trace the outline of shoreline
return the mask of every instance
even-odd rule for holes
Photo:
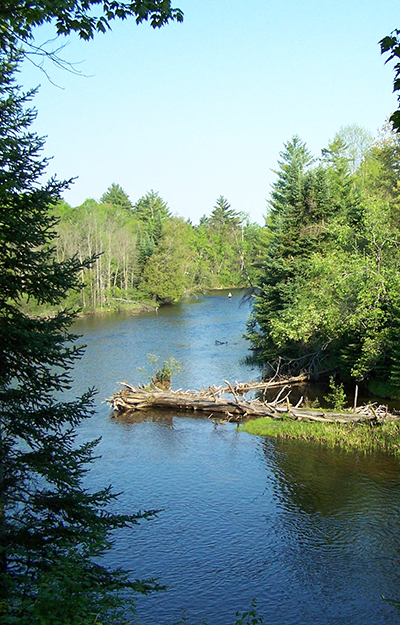
[[[328,423],[297,421],[283,418],[279,421],[265,417],[258,419],[252,419],[240,425],[239,429],[249,434],[263,437],[293,440],[302,440],[316,443],[331,448],[337,448],[342,450],[363,453],[384,453],[392,455],[400,460],[400,425],[397,421],[371,425],[367,423]]]

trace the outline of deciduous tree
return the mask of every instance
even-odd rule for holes
[[[183,21],[183,14],[180,9],[171,7],[171,0],[139,0],[124,2],[116,0],[55,0],[51,2],[43,2],[39,0],[2,0],[0,15],[0,49],[5,51],[18,48],[35,53],[52,54],[47,48],[36,48],[33,42],[33,32],[36,27],[48,23],[53,24],[57,35],[68,35],[75,32],[82,40],[90,40],[98,33],[103,33],[110,29],[112,20],[134,18],[137,24],[148,20],[153,28],[160,27],[172,20]]]

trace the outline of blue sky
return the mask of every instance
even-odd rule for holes
[[[397,105],[392,91],[393,69],[380,54],[378,41],[400,25],[400,6],[398,0],[279,0],[175,0],[186,16],[183,24],[171,24],[158,31],[131,21],[114,24],[112,31],[87,43],[72,37],[62,54],[68,61],[75,62],[84,76],[78,76],[46,66],[56,87],[34,66],[25,61],[20,79],[25,88],[42,84],[34,103],[39,112],[34,130],[47,137],[45,154],[52,157],[48,172],[62,178],[79,177],[64,198],[74,207],[89,197],[98,199],[112,182],[119,183],[134,202],[151,189],[158,191],[173,212],[197,223],[202,214],[210,214],[218,196],[224,195],[235,210],[249,213],[252,220],[262,224],[278,158],[284,143],[297,133],[317,157],[341,127],[356,123],[374,135]],[[37,43],[53,35],[52,29],[48,27],[37,30]]]

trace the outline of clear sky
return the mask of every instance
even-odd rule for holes
[[[217,197],[224,195],[235,210],[249,213],[252,220],[262,223],[278,157],[284,143],[297,133],[317,157],[341,126],[356,123],[374,135],[396,107],[396,99],[392,92],[393,69],[380,54],[379,40],[400,25],[400,3],[396,0],[178,0],[173,3],[185,12],[184,24],[171,24],[155,31],[147,24],[136,26],[133,20],[114,24],[112,31],[88,43],[72,38],[62,54],[67,61],[75,62],[84,76],[76,76],[46,65],[56,87],[36,68],[26,61],[20,79],[25,88],[42,84],[34,103],[39,112],[34,130],[47,137],[45,154],[53,157],[48,172],[62,178],[79,177],[64,198],[75,207],[89,197],[98,199],[112,182],[119,183],[134,202],[151,189],[158,191],[173,212],[197,223],[200,217],[211,212]],[[37,30],[37,41],[41,42],[54,34],[50,27]]]

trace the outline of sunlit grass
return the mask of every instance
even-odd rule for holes
[[[396,423],[386,423],[375,425],[371,425],[367,423],[353,424],[309,422],[302,420],[283,419],[279,420],[268,418],[251,420],[241,425],[240,429],[255,435],[289,439],[298,439],[318,442],[331,448],[336,447],[349,451],[354,450],[361,451],[365,453],[376,452],[386,452],[400,457],[400,425]]]

